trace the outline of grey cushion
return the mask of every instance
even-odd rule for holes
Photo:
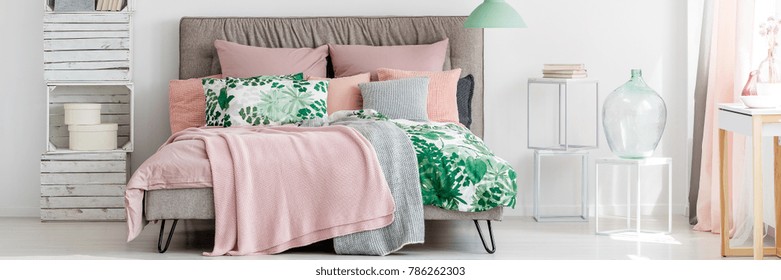
[[[416,121],[428,121],[427,105],[429,78],[425,77],[416,77],[403,79],[358,84],[363,98],[363,108],[375,110],[391,119],[404,119]]]
[[[473,75],[470,74],[463,78],[459,79],[457,87],[457,103],[459,115],[459,122],[464,125],[468,128],[471,127],[472,121],[472,100],[474,93],[474,88],[475,84]]]

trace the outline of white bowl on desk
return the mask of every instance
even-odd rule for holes
[[[741,96],[740,98],[744,105],[749,108],[754,109],[764,109],[775,108],[779,107],[779,103],[781,103],[781,98],[774,96],[762,96],[757,95],[753,96]]]
[[[741,101],[749,108],[776,108],[781,106],[781,83],[757,83],[757,96],[741,96]]]

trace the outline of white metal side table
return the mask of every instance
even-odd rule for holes
[[[533,210],[535,220],[539,222],[587,222],[589,215],[588,203],[588,167],[589,157],[588,150],[599,148],[599,81],[594,79],[569,79],[529,78],[527,85],[527,148],[534,150],[534,201]],[[581,197],[580,214],[566,215],[545,215],[541,213],[541,164],[543,157],[581,157]],[[539,117],[531,113],[533,95],[550,94],[536,92],[532,90],[544,86],[555,86],[557,91],[558,104],[557,108],[550,108],[557,113],[555,143],[539,143],[532,138],[532,124],[537,122]],[[571,93],[571,87],[577,86],[593,87],[594,107],[593,116],[588,111],[586,116],[576,116],[571,110],[575,108],[584,108],[592,106],[585,104],[577,104],[577,106],[571,106],[571,94],[588,94],[588,92]],[[593,119],[594,142],[576,142],[571,131],[572,125],[571,120],[585,120]]]
[[[630,232],[639,233],[660,233],[669,234],[672,230],[672,158],[660,157],[662,158],[631,159],[615,158],[602,158],[596,160],[596,166],[595,170],[596,174],[595,203],[595,232],[599,235],[607,235]],[[626,186],[627,193],[626,208],[626,227],[622,229],[603,231],[600,230],[600,209],[601,205],[600,194],[600,167],[604,165],[623,166],[627,167],[629,172],[628,179]],[[650,231],[642,229],[641,191],[640,186],[641,179],[639,173],[639,168],[651,166],[666,166],[667,176],[667,231]],[[632,203],[631,196],[633,188],[636,194],[636,210],[636,225],[632,228],[632,208],[631,210]]]
[[[599,148],[599,118],[600,114],[599,107],[599,81],[594,79],[563,79],[541,78],[529,78],[527,85],[527,148],[537,150],[549,150],[562,151],[596,149]],[[534,143],[529,130],[531,124],[537,120],[531,112],[532,95],[545,94],[541,93],[534,94],[533,87],[535,88],[539,86],[555,86],[558,90],[558,108],[554,108],[558,113],[557,135],[558,143]],[[570,88],[577,85],[593,86],[594,107],[594,114],[588,118],[593,118],[594,141],[591,143],[574,143],[570,129],[572,125],[570,121],[584,116],[575,116],[571,109],[578,107],[593,106],[585,104],[575,104],[578,106],[571,106],[570,99]]]
[[[579,151],[572,151],[566,152],[542,150],[535,150],[534,165],[534,204],[533,208],[534,218],[537,222],[584,222],[588,221],[589,214],[588,203],[588,160],[589,156],[588,152],[583,150]],[[541,162],[544,157],[549,157],[552,156],[560,156],[581,157],[581,200],[580,209],[581,211],[579,215],[542,215],[540,210],[541,186]]]

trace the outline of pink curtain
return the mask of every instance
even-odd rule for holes
[[[754,0],[713,0],[710,21],[702,24],[711,24],[710,55],[706,64],[708,68],[706,105],[703,132],[699,187],[699,194],[697,204],[697,223],[694,230],[720,233],[720,189],[718,127],[717,112],[719,103],[739,103],[740,92],[751,68],[751,52],[754,17]],[[745,186],[746,137],[733,135],[728,136],[727,155],[729,165],[728,172],[730,186]],[[734,219],[730,227],[732,234],[736,224],[744,224],[745,219],[744,194],[729,190]]]

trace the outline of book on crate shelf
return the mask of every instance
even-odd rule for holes
[[[125,0],[97,0],[96,11],[121,11],[123,7]]]
[[[568,79],[574,79],[587,78],[588,76],[587,71],[584,64],[544,64],[543,73],[543,78]]]

